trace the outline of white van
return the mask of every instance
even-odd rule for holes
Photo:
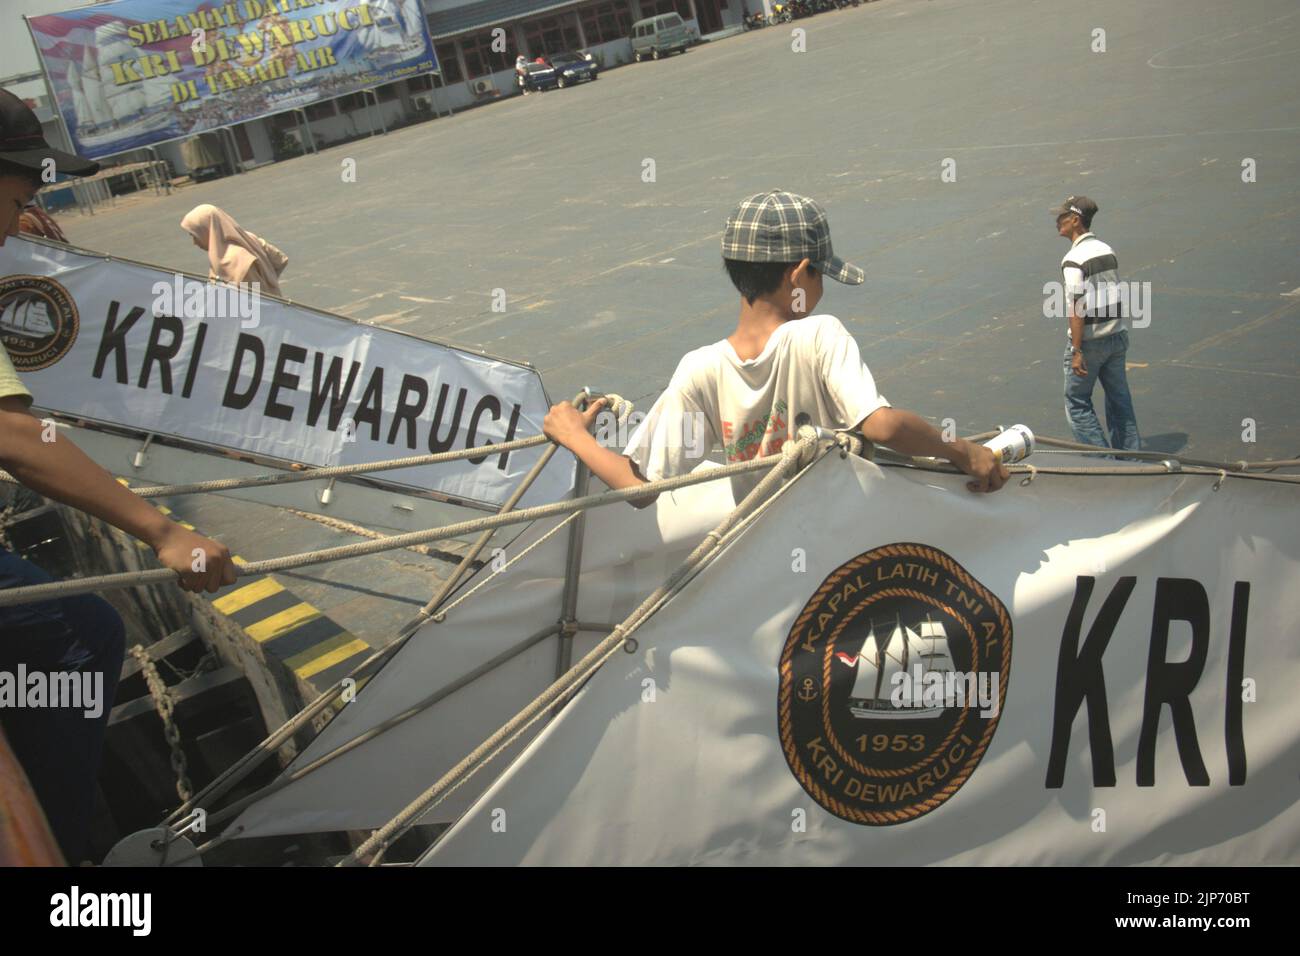
[[[635,22],[632,27],[631,42],[635,61],[640,62],[647,57],[658,60],[663,55],[683,51],[690,45],[691,39],[690,34],[680,15],[674,12],[655,16]]]

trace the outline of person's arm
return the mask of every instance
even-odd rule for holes
[[[1071,344],[1074,349],[1071,359],[1072,370],[1075,375],[1086,378],[1087,372],[1087,367],[1082,351],[1083,332],[1085,323],[1085,319],[1080,310],[1080,304],[1085,300],[1081,298],[1072,304],[1070,308],[1069,327]]]
[[[108,472],[94,462],[67,437],[59,436],[51,442],[43,441],[43,424],[27,411],[25,398],[11,396],[0,399],[0,465],[21,483],[43,495],[86,512],[148,543],[157,553],[160,563],[180,573],[182,586],[191,591],[214,591],[235,581],[234,568],[226,546],[191,531],[174,522],[115,480]],[[205,571],[194,571],[195,551],[202,551]]]
[[[906,455],[931,457],[946,459],[974,479],[966,485],[973,492],[989,492],[999,490],[1009,477],[1009,473],[994,454],[986,447],[960,438],[952,442],[945,441],[939,431],[915,413],[890,407],[883,407],[876,410],[862,422],[859,429],[865,438]]]
[[[590,431],[597,414],[606,406],[608,400],[601,398],[591,403],[585,412],[579,412],[572,404],[565,402],[554,405],[544,419],[543,431],[552,440],[568,449],[588,467],[592,473],[614,491],[637,486],[646,483],[629,457],[601,445]],[[657,494],[641,498],[630,499],[629,503],[639,508],[649,505],[657,498]]]
[[[842,421],[858,421],[855,429],[870,441],[887,446],[903,454],[947,459],[975,480],[967,484],[971,491],[997,491],[1010,475],[988,448],[960,439],[947,443],[935,428],[913,412],[894,408],[879,394],[870,371],[862,360],[856,341],[838,320],[830,316],[822,316],[817,327],[817,350],[822,378],[831,401],[838,409]]]
[[[1064,286],[1068,307],[1069,339],[1074,350],[1071,357],[1071,366],[1074,374],[1084,378],[1087,374],[1086,364],[1081,350],[1082,346],[1087,296],[1087,288],[1082,267],[1072,262],[1067,262],[1062,268]]]

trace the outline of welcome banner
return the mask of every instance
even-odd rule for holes
[[[196,0],[117,0],[67,12],[29,18],[27,22],[76,150],[91,157],[104,156],[261,117],[438,69],[420,0],[230,0],[221,4]]]
[[[538,373],[532,369],[180,274],[15,237],[0,248],[0,338],[39,407],[74,417],[315,466],[368,462],[480,446],[539,434],[549,403]],[[502,503],[543,451],[537,448],[375,474],[382,481],[492,505]],[[538,478],[523,502],[538,503],[563,498],[572,487],[574,459],[562,450]]]

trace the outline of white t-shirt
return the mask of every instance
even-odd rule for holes
[[[636,463],[642,475],[651,481],[688,473],[719,445],[728,464],[776,453],[807,416],[807,424],[836,429],[851,429],[889,402],[877,392],[873,377],[862,360],[855,340],[834,315],[815,315],[788,321],[773,331],[759,357],[742,361],[726,339],[689,352],[681,359],[669,385],[631,436],[623,454]],[[754,486],[766,472],[760,471],[733,485],[738,495]]]
[[[1077,238],[1061,261],[1067,303],[1072,305],[1081,298],[1085,315],[1083,334],[1084,341],[1105,337],[1127,329],[1123,289],[1119,284],[1116,257],[1111,247],[1089,232]],[[1067,340],[1070,335],[1067,324]]]

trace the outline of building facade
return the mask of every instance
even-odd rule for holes
[[[675,11],[700,36],[740,29],[746,6],[762,10],[764,0],[422,0],[441,73],[419,76],[377,87],[371,95],[356,93],[321,101],[299,110],[237,124],[226,133],[205,133],[205,150],[187,149],[181,141],[157,145],[155,153],[169,161],[177,174],[190,173],[195,155],[223,155],[229,165],[233,153],[240,169],[248,169],[379,132],[417,123],[515,94],[514,65],[519,53],[531,58],[577,49],[591,54],[604,71],[633,61],[630,37],[633,22],[646,17]]]

